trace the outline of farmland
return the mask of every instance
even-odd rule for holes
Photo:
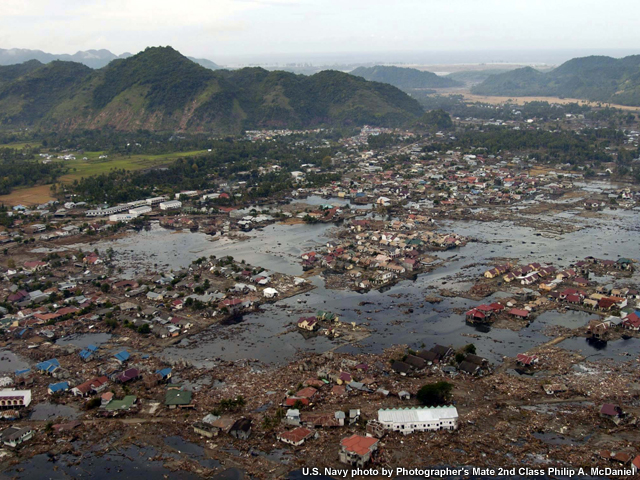
[[[70,171],[59,179],[64,183],[69,183],[74,180],[78,180],[84,177],[106,173],[112,170],[142,170],[156,167],[168,164],[180,157],[198,156],[206,154],[208,150],[196,150],[198,151],[178,152],[156,155],[133,155],[129,156],[109,155],[105,158],[98,158],[106,154],[103,152],[85,152],[83,158],[79,158],[72,160],[63,161]]]

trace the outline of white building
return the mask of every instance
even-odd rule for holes
[[[135,218],[135,216],[130,214],[115,214],[109,216],[109,221],[116,222],[128,222],[134,218]]]
[[[134,208],[129,210],[129,214],[133,216],[134,218],[151,212],[152,208],[149,206],[142,206],[140,207]]]
[[[199,195],[199,192],[197,191],[183,191],[179,193],[176,193],[175,195],[175,199],[178,200],[181,196],[190,197],[195,197]]]
[[[161,197],[156,197],[148,198],[144,201],[148,204],[146,205],[155,205],[165,201],[169,199],[168,198],[164,196],[159,196]]]
[[[0,392],[0,409],[14,409],[22,407],[27,407],[31,402],[31,390],[22,390],[2,389]]]
[[[265,288],[263,292],[264,297],[269,298],[273,298],[277,296],[279,294],[277,290],[273,288],[269,287],[267,288]]]
[[[380,409],[378,412],[378,420],[386,429],[400,432],[407,434],[417,431],[440,430],[455,430],[458,426],[458,413],[456,407],[452,406],[445,406],[441,407],[421,407],[390,409]]]
[[[178,200],[173,200],[171,201],[163,202],[159,204],[160,209],[163,210],[178,209],[182,207],[182,202]]]

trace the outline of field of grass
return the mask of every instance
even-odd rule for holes
[[[633,111],[640,111],[640,107],[620,105],[601,102],[593,102],[581,99],[550,97],[537,96],[533,97],[518,97],[496,96],[476,95],[469,93],[461,92],[465,99],[466,100],[472,102],[479,102],[491,104],[502,104],[507,102],[522,105],[529,102],[537,101],[561,104],[578,103],[595,107],[599,105],[603,106],[607,106],[619,109]]]
[[[23,205],[27,206],[38,205],[54,199],[51,195],[50,189],[50,185],[40,185],[35,187],[20,188],[13,190],[9,195],[0,195],[0,204],[12,206],[19,205]]]
[[[78,155],[76,159],[67,161],[57,160],[63,163],[69,168],[69,172],[60,178],[61,182],[68,183],[82,178],[109,172],[114,169],[135,170],[139,170],[156,167],[169,164],[173,161],[180,157],[197,156],[206,154],[208,150],[198,150],[200,151],[179,152],[157,155],[134,155],[130,156],[110,155],[105,159],[98,158],[105,152],[85,152],[82,156]],[[82,159],[86,156],[86,160]]]
[[[16,142],[14,143],[0,144],[0,148],[8,148],[21,149],[26,147],[27,146],[34,147],[38,147],[40,146],[40,142]]]

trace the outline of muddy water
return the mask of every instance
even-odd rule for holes
[[[27,361],[27,360],[10,351],[4,350],[0,350],[0,374],[4,374],[9,373],[13,374],[16,370],[20,370],[25,369],[31,367]]]
[[[67,346],[71,345],[80,348],[85,348],[91,345],[99,347],[104,344],[108,343],[113,335],[106,333],[89,333],[87,334],[78,334],[60,338],[55,343],[62,346]]]
[[[447,298],[439,304],[431,305],[423,302],[424,294],[436,292],[440,288],[467,289],[496,257],[518,258],[523,262],[539,262],[564,267],[589,255],[611,259],[621,256],[636,258],[640,252],[637,240],[640,229],[640,216],[619,209],[597,218],[585,218],[577,210],[565,212],[556,222],[578,225],[580,230],[554,238],[542,237],[535,229],[536,223],[549,217],[522,216],[531,222],[531,227],[524,227],[508,222],[441,221],[439,229],[453,231],[478,240],[462,248],[435,254],[446,261],[445,266],[411,281],[403,281],[382,293],[375,291],[363,294],[348,291],[326,290],[320,277],[310,279],[318,288],[305,295],[283,300],[274,305],[265,305],[262,312],[246,315],[238,325],[216,326],[164,352],[169,357],[183,357],[204,365],[210,365],[215,357],[230,360],[253,358],[268,362],[286,362],[301,351],[320,352],[335,348],[339,351],[378,353],[394,344],[408,344],[414,348],[429,347],[438,342],[458,346],[474,342],[480,354],[499,362],[503,356],[512,356],[550,339],[543,334],[545,326],[558,325],[573,328],[586,324],[591,316],[583,313],[545,313],[529,327],[519,332],[499,329],[479,329],[465,324],[464,318],[452,310],[468,308],[478,303],[460,298]],[[248,240],[234,242],[226,240],[215,241],[201,233],[175,233],[157,227],[116,241],[99,243],[98,248],[113,247],[120,265],[133,276],[143,269],[158,270],[183,268],[197,257],[230,255],[270,270],[296,275],[301,274],[300,254],[327,242],[330,225],[287,225],[276,224],[249,233]],[[301,316],[318,310],[330,310],[340,315],[342,320],[367,325],[373,334],[355,347],[321,337],[304,339],[292,325]],[[607,357],[625,359],[621,354],[629,349],[633,342],[609,342],[606,351]],[[574,338],[562,345],[588,355],[605,352]],[[638,283],[638,274],[623,283]],[[490,301],[505,295],[498,293],[484,301]],[[482,264],[469,268],[461,268],[476,263]],[[361,308],[360,302],[372,302]]]
[[[5,472],[10,478],[25,479],[58,479],[81,478],[100,480],[124,479],[138,480],[142,478],[147,479],[164,479],[168,478],[182,480],[196,479],[201,478],[194,474],[181,471],[173,472],[165,468],[162,461],[152,460],[159,452],[151,447],[143,447],[131,446],[119,451],[111,451],[103,455],[99,455],[92,452],[84,452],[83,456],[63,455],[56,457],[56,461],[52,462],[49,456],[45,454],[37,455],[26,462],[21,463]]]

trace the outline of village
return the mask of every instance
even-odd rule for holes
[[[27,459],[47,454],[52,462],[82,463],[84,445],[97,444],[103,451],[145,444],[157,449],[154,458],[171,470],[212,477],[228,468],[238,469],[256,478],[285,478],[290,472],[309,465],[342,468],[444,465],[496,466],[526,463],[638,469],[638,352],[597,360],[562,346],[572,339],[585,339],[597,347],[640,338],[640,315],[637,258],[603,258],[595,246],[579,259],[541,260],[531,254],[472,257],[479,247],[494,248],[489,240],[465,226],[474,223],[531,229],[533,237],[553,242],[586,229],[589,222],[607,221],[611,212],[634,212],[640,190],[623,183],[585,192],[583,172],[569,167],[552,169],[520,154],[500,156],[435,149],[444,138],[440,132],[419,140],[406,131],[365,127],[360,135],[343,140],[343,149],[322,165],[304,164],[289,173],[295,188],[262,202],[243,202],[249,185],[242,177],[213,181],[210,189],[166,193],[125,203],[93,204],[63,191],[59,200],[33,206],[15,205],[6,214],[11,224],[0,232],[2,360],[5,364],[0,385],[4,469],[19,468]],[[165,230],[167,235],[202,235],[202,241],[221,246],[249,244],[265,232],[322,227],[322,237],[281,255],[298,274],[285,273],[235,255],[192,255],[189,263],[171,269],[159,259],[136,263],[125,259],[114,242]],[[164,353],[171,347],[197,343],[208,333],[243,328],[243,321],[280,308],[286,327],[276,335],[295,335],[310,348],[279,364],[255,359],[227,360],[220,350],[207,354],[212,367]],[[456,325],[470,327],[451,344],[435,335],[408,345],[400,342],[375,349],[366,347],[382,329],[372,316],[388,311],[385,329],[402,330],[402,317],[421,311],[426,303],[437,313],[449,309]],[[546,327],[549,340],[505,354],[474,344],[481,332],[498,346],[502,341],[491,332],[525,332],[546,313],[580,312],[590,317],[580,325]],[[463,266],[435,288],[420,290],[422,301],[366,307],[390,292],[400,298],[404,288],[459,263]],[[323,131],[273,131],[247,132],[247,141],[262,142],[293,135],[322,135]],[[349,297],[352,310],[326,300],[317,309],[310,298],[320,288]],[[202,447],[203,456],[176,456],[166,437]],[[396,135],[405,143],[377,150],[366,147],[371,135]],[[306,177],[328,170],[341,176],[323,187],[306,187]],[[260,176],[282,171],[276,161],[257,170]],[[42,417],[37,412],[42,406],[56,413]]]

